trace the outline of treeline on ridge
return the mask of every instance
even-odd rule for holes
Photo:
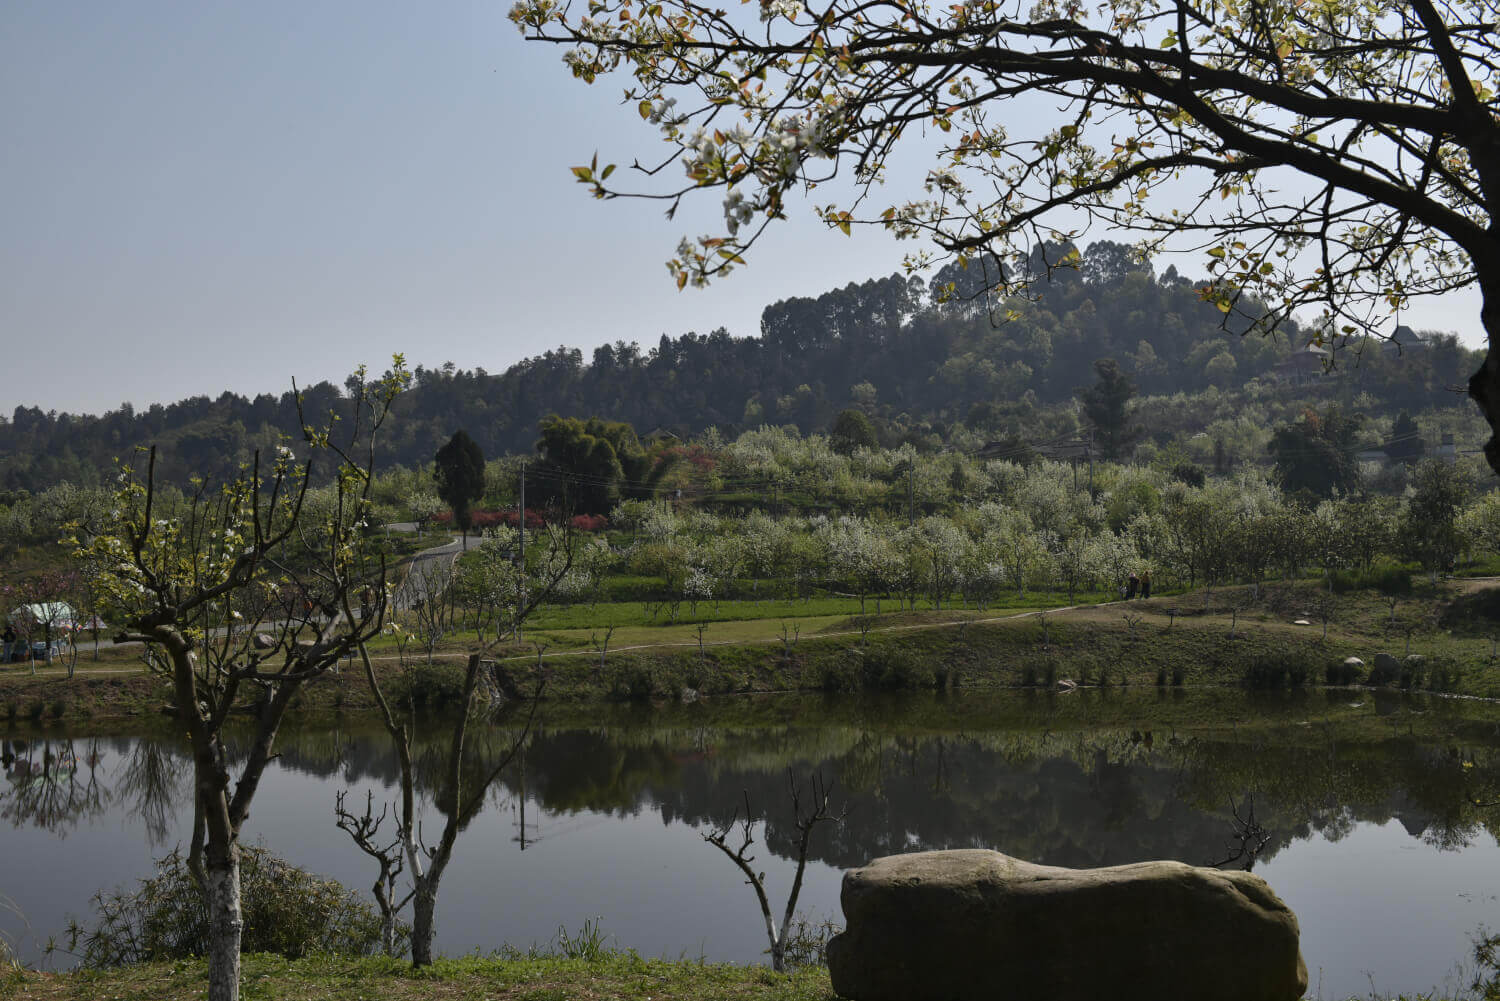
[[[807,298],[786,299],[764,309],[759,337],[736,338],[725,329],[663,338],[650,350],[619,341],[597,347],[588,362],[578,348],[559,347],[513,365],[500,375],[446,366],[416,370],[416,388],[398,402],[386,444],[386,462],[421,468],[455,429],[466,428],[486,455],[531,452],[541,419],[553,413],[627,421],[642,431],[664,425],[684,437],[714,425],[728,435],[764,424],[794,425],[804,433],[828,430],[839,411],[853,402],[881,417],[888,444],[942,438],[953,423],[1013,434],[1034,433],[1038,409],[1067,400],[1092,380],[1095,359],[1114,357],[1144,396],[1235,390],[1266,376],[1310,335],[1290,324],[1273,336],[1245,335],[1250,318],[1224,314],[1171,266],[1160,275],[1123,245],[1102,240],[1089,246],[1078,267],[1044,267],[1067,257],[1067,245],[1036,248],[1032,268],[1050,273],[1028,296],[999,301],[978,296],[981,268],[945,268],[928,281],[894,275]],[[9,420],[0,416],[0,490],[36,492],[58,482],[97,484],[109,475],[115,459],[146,443],[158,444],[168,478],[223,477],[252,454],[301,427],[292,393],[246,397],[227,392],[138,410],[128,405],[96,417],[17,407]],[[1429,338],[1429,349],[1394,361],[1379,350],[1360,351],[1355,379],[1383,410],[1429,407],[1442,390],[1463,383],[1478,357],[1448,336]],[[319,416],[340,408],[346,390],[325,380],[303,390],[304,411]]]

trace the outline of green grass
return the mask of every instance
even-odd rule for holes
[[[644,959],[633,954],[613,952],[591,960],[548,957],[506,959],[473,957],[441,960],[423,971],[413,971],[406,963],[389,959],[321,956],[292,961],[262,954],[243,957],[241,997],[248,1001],[295,999],[299,1001],[436,1001],[762,1001],[836,1001],[825,970],[817,969],[779,975],[764,967]],[[15,1001],[186,1001],[204,996],[207,969],[202,961],[138,965],[114,970],[54,974],[25,971],[0,972],[0,992]],[[1398,1001],[1443,1001],[1435,995],[1409,999],[1403,995]]]
[[[1351,654],[1372,665],[1377,652],[1422,654],[1426,663],[1397,682],[1401,687],[1500,698],[1500,658],[1493,655],[1500,633],[1500,592],[1478,583],[1422,581],[1392,609],[1387,598],[1370,590],[1331,595],[1320,581],[1265,585],[1256,598],[1243,586],[1122,603],[1020,615],[1016,608],[920,610],[865,617],[842,614],[730,619],[708,624],[700,650],[696,624],[618,626],[603,665],[591,646],[604,627],[527,628],[527,642],[488,649],[524,690],[537,659],[531,641],[547,646],[548,699],[570,701],[676,699],[688,688],[707,696],[786,691],[932,690],[957,687],[1044,688],[1066,681],[1101,689],[1211,685],[1274,687],[1319,685],[1338,676],[1329,672]],[[163,686],[122,655],[114,664],[81,662],[79,679],[31,678],[23,667],[0,675],[0,725],[157,714]],[[431,666],[417,646],[408,648],[405,670],[389,638],[376,643],[372,654],[388,689],[428,708],[441,709],[456,699],[462,663],[476,642],[470,632],[452,634],[440,644]],[[361,672],[357,669],[321,679],[298,694],[293,711],[361,713],[372,707]],[[817,610],[814,604],[759,605],[760,612]],[[624,608],[621,622],[637,613]]]
[[[382,958],[315,957],[294,961],[261,954],[244,957],[241,996],[247,1001],[294,998],[303,1001],[427,1001],[434,998],[444,1001],[604,1001],[831,1001],[834,997],[824,970],[779,975],[765,968],[644,959],[630,953],[608,953],[592,961],[551,957],[503,959],[473,957],[438,961],[430,968],[415,972],[404,962]],[[100,997],[128,1001],[185,1001],[202,997],[206,987],[206,967],[202,961],[137,965],[115,970],[74,972],[66,974],[0,973],[0,990],[16,1001],[91,1001]]]
[[[660,589],[660,579],[644,577],[611,577],[604,584],[599,602],[542,606],[529,622],[533,629],[605,628],[609,626],[650,626],[764,619],[786,619],[835,615],[844,616],[892,612],[907,607],[892,596],[868,596],[863,603],[856,597],[822,593],[807,597],[785,598],[785,587],[779,582],[763,581],[759,597],[753,595],[748,581],[737,582],[733,598],[698,603],[695,607],[684,601],[677,606],[675,621],[670,604],[639,599]],[[1071,598],[1064,592],[1029,591],[1022,595],[1008,590],[986,604],[986,610],[1002,613],[1006,610],[1100,603],[1116,599],[1113,592],[1080,592]],[[965,608],[959,595],[953,595],[943,602],[943,610]],[[935,604],[925,597],[917,600],[917,609],[936,610]],[[972,602],[966,607],[979,611]]]

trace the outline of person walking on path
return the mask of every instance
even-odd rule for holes
[[[1133,570],[1128,579],[1126,596],[1127,600],[1133,599],[1136,597],[1140,584],[1140,578]]]
[[[0,642],[3,642],[3,653],[0,653],[0,663],[10,663],[17,639],[17,635],[12,625],[7,623],[4,630],[0,635]]]
[[[1140,597],[1144,600],[1150,598],[1152,585],[1151,580],[1151,574],[1149,570],[1145,570],[1141,576],[1140,581]]]

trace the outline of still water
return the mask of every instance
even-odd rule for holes
[[[787,776],[822,772],[848,816],[841,826],[818,828],[799,909],[810,919],[837,918],[840,871],[882,854],[925,849],[987,846],[1039,863],[1084,867],[1163,858],[1213,865],[1233,855],[1233,816],[1253,814],[1269,837],[1254,866],[1299,915],[1313,996],[1329,998],[1462,987],[1476,930],[1500,927],[1500,805],[1500,764],[1500,706],[1340,691],[1250,697],[1236,692],[1113,691],[1056,696],[977,693],[895,699],[722,699],[688,706],[551,709],[459,841],[438,898],[438,946],[447,954],[550,941],[558,931],[597,918],[614,944],[647,954],[761,962],[765,934],[751,889],[703,836],[747,797],[758,819],[756,853],[779,914],[794,869]],[[137,879],[189,832],[188,765],[182,745],[162,732],[99,736],[55,730],[1,730],[0,930],[27,960],[41,962],[44,943],[73,917],[87,918],[93,892]],[[393,798],[396,769],[384,733],[365,719],[287,729],[247,821],[247,840],[366,893],[375,872],[333,821],[334,796]],[[428,839],[436,838],[443,816],[430,794],[442,773],[443,721],[422,720],[418,751]],[[501,718],[480,729],[479,755],[499,753],[514,733],[515,723]]]

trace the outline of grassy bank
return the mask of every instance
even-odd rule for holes
[[[825,970],[816,969],[781,975],[766,968],[643,959],[631,954],[611,953],[592,959],[537,958],[512,960],[483,958],[440,960],[427,970],[415,972],[403,962],[380,958],[316,957],[295,961],[265,955],[245,956],[241,996],[248,1001],[295,998],[299,1001],[361,1001],[371,998],[405,1001],[439,998],[449,1001],[749,1001],[831,1001],[835,998]],[[17,1001],[92,1001],[98,997],[124,1001],[183,1001],[201,997],[207,982],[203,961],[137,965],[115,970],[52,974],[29,972],[0,973],[0,990]],[[1420,1001],[1443,1001],[1437,996],[1423,995]]]
[[[1387,686],[1500,698],[1500,667],[1491,637],[1500,633],[1500,588],[1456,582],[1436,585],[1394,603],[1372,590],[1333,595],[1314,583],[1279,585],[1255,593],[1243,588],[1042,611],[943,610],[716,624],[702,632],[680,625],[616,636],[606,655],[536,632],[542,650],[511,644],[485,652],[519,689],[528,690],[539,662],[548,674],[547,698],[566,701],[659,701],[786,691],[900,691],[962,688],[1098,688],[1234,685],[1273,688],[1379,681]],[[52,672],[33,677],[22,667],[0,676],[0,724],[159,715],[167,691],[162,683],[140,671],[133,652],[122,649],[97,664],[83,662],[72,680]],[[459,700],[461,667],[472,645],[459,636],[441,643],[431,658],[409,647],[402,655],[386,640],[374,650],[377,669],[390,695],[417,708],[442,710]],[[361,672],[354,664],[306,688],[293,706],[296,712],[363,712],[373,707]],[[1378,652],[1421,659],[1388,679],[1371,678],[1370,670]],[[1365,668],[1344,674],[1339,667],[1351,655],[1365,661]]]
[[[609,999],[652,1001],[820,1001],[834,998],[824,970],[778,975],[765,968],[642,959],[630,954],[613,953],[591,960],[547,957],[509,960],[476,958],[441,960],[427,970],[415,972],[404,962],[380,958],[316,957],[295,961],[267,955],[245,956],[241,996],[247,1000],[281,998],[326,1001],[378,998],[394,1001],[441,998],[445,1001],[547,1001]],[[0,973],[0,992],[17,1001],[90,1001],[101,998],[135,1001],[174,1001],[201,998],[207,983],[205,963],[197,961],[138,965],[120,969],[56,974],[22,972]]]

